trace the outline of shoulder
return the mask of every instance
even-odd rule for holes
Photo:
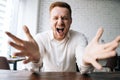
[[[36,36],[34,38],[37,40],[44,40],[49,37],[49,35],[51,32],[51,30],[46,30],[48,31],[41,32],[36,34]]]
[[[82,45],[86,46],[88,43],[87,37],[82,33],[74,30],[70,30],[69,34],[70,32],[70,37],[76,42]]]
[[[74,30],[70,30],[70,32],[69,32],[71,37],[73,37],[79,39],[87,39],[85,35],[82,33]]]

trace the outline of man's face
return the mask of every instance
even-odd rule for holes
[[[51,10],[50,15],[50,19],[53,32],[54,38],[58,40],[60,40],[64,39],[68,32],[71,24],[72,22],[72,20],[68,9],[67,8],[59,7],[55,7]]]

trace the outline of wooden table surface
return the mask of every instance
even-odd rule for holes
[[[4,70],[0,70],[0,80],[120,80],[120,72],[105,73],[104,72],[96,73],[92,73],[84,75],[82,75],[78,72],[41,72],[38,74],[33,73],[28,71],[14,71]]]

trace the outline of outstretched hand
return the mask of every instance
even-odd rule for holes
[[[119,45],[120,41],[120,36],[116,37],[113,41],[103,44],[101,44],[99,43],[99,39],[100,39],[103,33],[103,29],[101,28],[100,27],[96,35],[88,45],[85,49],[85,54],[83,56],[83,62],[85,65],[89,65],[90,64],[97,69],[100,69],[98,70],[102,69],[102,67],[98,62],[98,60],[104,59],[112,57],[116,55],[116,49]]]
[[[23,26],[23,29],[28,39],[28,41],[23,40],[17,37],[9,32],[6,32],[6,34],[15,42],[10,41],[9,44],[16,49],[20,51],[19,52],[15,52],[14,55],[15,56],[27,56],[28,57],[25,61],[24,59],[24,63],[27,63],[31,61],[36,62],[38,62],[40,57],[39,50],[38,46],[36,42],[33,38],[29,31],[30,30],[26,27],[28,26]]]

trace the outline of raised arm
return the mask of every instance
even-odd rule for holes
[[[96,61],[99,60],[109,58],[116,55],[116,49],[119,45],[120,41],[120,36],[116,37],[113,41],[103,44],[101,44],[99,43],[99,39],[100,39],[103,33],[103,29],[101,28],[100,27],[96,35],[88,45],[85,50],[85,53],[83,57],[83,63],[86,65],[91,65],[97,69],[102,69],[102,66]]]
[[[27,56],[28,57],[25,61],[24,59],[24,63],[27,63],[31,61],[34,62],[38,62],[40,59],[40,55],[38,45],[34,39],[33,38],[31,34],[30,33],[29,28],[28,30],[27,26],[23,26],[23,29],[28,39],[27,41],[26,39],[26,41],[19,38],[9,32],[6,32],[6,34],[14,41],[10,41],[9,44],[16,49],[20,51],[14,53],[15,56]]]

